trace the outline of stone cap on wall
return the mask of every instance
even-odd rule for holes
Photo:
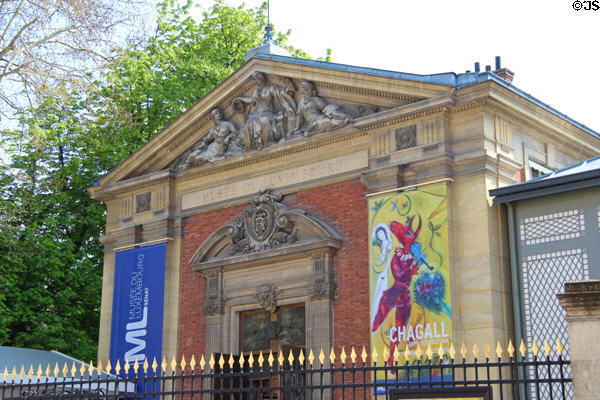
[[[582,311],[586,310],[590,312],[596,311],[596,312],[600,311],[600,280],[586,280],[588,281],[570,282],[565,283],[565,293],[557,295],[560,303],[567,313],[574,311]]]

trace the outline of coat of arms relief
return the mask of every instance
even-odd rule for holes
[[[356,118],[376,112],[377,107],[370,107],[329,103],[319,96],[315,84],[307,80],[301,80],[297,88],[292,78],[283,77],[277,83],[270,81],[266,74],[258,71],[252,74],[253,90],[246,96],[235,97],[231,102],[234,113],[230,120],[225,119],[223,111],[217,107],[209,113],[214,125],[203,138],[179,158],[175,165],[175,169],[184,169],[236,155],[252,150],[260,150],[267,146],[296,138],[309,136],[337,129],[350,124]]]

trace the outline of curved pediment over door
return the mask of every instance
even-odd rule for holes
[[[342,246],[343,238],[331,227],[325,223],[309,215],[303,210],[289,208],[280,202],[284,196],[269,190],[264,190],[253,198],[249,207],[245,209],[241,217],[232,223],[223,226],[215,230],[197,250],[190,261],[195,271],[203,273],[208,273],[216,268],[238,268],[242,264],[249,264],[275,262],[281,261],[299,254],[315,251],[325,251],[331,254],[338,250]]]

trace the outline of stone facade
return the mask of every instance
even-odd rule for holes
[[[241,313],[266,307],[256,295],[259,288],[271,285],[274,307],[303,303],[306,311],[306,348],[364,346],[369,344],[368,222],[367,195],[444,181],[448,188],[448,212],[454,340],[469,343],[505,343],[514,338],[510,273],[503,209],[491,205],[487,190],[516,182],[526,172],[529,159],[555,169],[595,155],[600,148],[598,136],[525,96],[488,73],[469,75],[470,83],[460,86],[455,75],[423,79],[416,75],[391,73],[277,56],[259,56],[249,61],[186,112],[89,189],[92,197],[107,204],[107,216],[99,359],[108,357],[115,251],[150,242],[167,241],[163,352],[165,356],[239,351],[239,320]],[[275,220],[287,235],[298,234],[299,241],[289,240],[272,247],[225,256],[228,225],[241,218],[263,188],[280,194],[286,221]],[[256,232],[266,229],[261,220]]]

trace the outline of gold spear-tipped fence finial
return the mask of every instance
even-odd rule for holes
[[[340,356],[340,360],[343,367],[344,366],[347,358],[344,347],[343,346],[341,352]]]
[[[513,358],[515,350],[515,349],[512,343],[511,339],[509,339],[509,343],[507,349],[508,354],[510,358]]]
[[[265,359],[263,355],[262,350],[259,353],[258,361],[259,367],[259,368],[263,368],[264,362]]]
[[[486,343],[484,347],[484,354],[487,359],[489,359],[491,354],[491,349],[488,343]]]
[[[230,368],[230,370],[233,370],[234,363],[235,361],[233,355],[234,354],[230,354],[229,361],[228,359],[228,364]],[[182,369],[183,371],[183,366]]]
[[[367,354],[364,344],[362,347],[361,357],[363,365],[366,364],[368,354]]]
[[[184,356],[183,354],[180,362],[180,366],[182,374],[183,374],[187,365],[185,358],[185,354]]]
[[[411,356],[408,344],[407,343],[405,347],[404,354],[405,362],[408,362]]]
[[[394,361],[397,363],[399,362],[400,357],[400,353],[398,349],[398,346],[395,346],[393,354]]]
[[[547,340],[544,340],[544,350],[545,354],[547,357],[549,356],[551,352],[551,348]]]
[[[352,364],[354,364],[356,363],[357,355],[354,346],[352,346],[351,350],[350,357]]]
[[[13,382],[15,381],[15,377],[17,376],[16,368],[14,365],[11,373],[11,381]]]
[[[452,342],[451,341],[450,346],[449,353],[451,360],[455,360],[456,351],[454,346]]]
[[[252,353],[250,353],[250,355],[248,359],[248,362],[251,369],[253,368],[254,364],[254,358]]]
[[[194,373],[195,367],[196,365],[195,356],[193,353],[190,361],[190,365],[191,373]],[[240,366],[243,367],[243,362],[240,362]],[[242,361],[243,359],[243,353],[242,355]]]
[[[479,354],[479,350],[477,345],[476,342],[473,346],[472,352],[475,359],[477,359]]]
[[[534,337],[533,342],[532,349],[531,349],[534,356],[535,357],[537,357],[539,352],[539,347],[536,342],[535,338]]]
[[[24,367],[22,364],[21,367],[19,374],[20,381],[23,381],[24,375],[25,377],[25,372]],[[66,378],[66,373],[65,376]],[[66,366],[66,363],[65,364]]]
[[[561,357],[563,353],[564,348],[559,338],[558,337],[556,345],[556,350],[559,357]]]
[[[243,369],[245,364],[246,359],[245,358],[243,353],[241,353],[239,359],[239,365],[241,369]]]
[[[204,371],[206,363],[205,360],[204,354],[201,355],[200,365],[201,371]]]
[[[267,359],[269,367],[272,368],[274,360],[275,360],[273,354],[271,350],[270,349],[269,356]]]
[[[315,358],[312,350],[311,348],[309,354],[308,359],[309,363],[312,367]]]
[[[496,350],[496,354],[499,360],[500,359],[501,359],[503,351],[501,345],[500,346],[500,342],[498,339]]]
[[[269,367],[272,368],[274,360],[275,360],[273,354],[271,350],[270,350],[268,359],[267,359]]]
[[[376,363],[378,359],[378,355],[375,345],[372,349],[371,356],[371,361],[374,363]]]
[[[385,344],[384,346],[383,353],[382,355],[384,363],[386,361],[384,360],[388,360],[390,355],[388,348]]]
[[[166,358],[164,355],[161,364],[161,371],[162,373],[166,373],[168,364],[167,363]],[[136,361],[137,363],[137,360]]]
[[[519,349],[520,353],[522,357],[525,357],[526,353],[527,350],[523,339],[521,339],[521,341]]]
[[[441,342],[441,340],[438,348],[437,353],[440,359],[441,360],[442,360],[445,354],[444,348],[443,347]]]
[[[209,366],[212,372],[213,369],[214,370],[215,361],[214,357],[214,353],[211,353],[211,356],[209,360]]]
[[[38,366],[37,372],[36,375],[38,380],[41,379],[43,372],[41,368],[41,362]],[[81,367],[85,367],[85,365],[83,362]],[[85,370],[85,368],[84,368],[82,373],[82,377]]]
[[[130,375],[129,374],[130,366],[128,359],[125,359],[125,363],[123,368],[126,376]]]
[[[93,376],[94,368],[93,362],[94,361],[90,360],[88,371],[90,379]],[[48,366],[46,370],[46,376],[49,377],[50,368],[49,367],[49,363]]]
[[[148,360],[149,359],[145,358],[144,361],[142,368],[143,367],[144,374],[146,375],[149,367]]]
[[[303,365],[304,365],[305,358],[304,354],[303,349],[300,349],[299,360],[300,364]]]
[[[325,357],[324,353],[323,348],[320,349],[319,358],[320,364],[323,365],[324,363]]]
[[[112,368],[110,361],[110,358],[107,362],[106,369],[106,373],[109,374],[110,374],[110,372]],[[65,362],[65,366],[66,368],[66,364]]]
[[[223,367],[225,363],[225,360],[222,353],[221,352],[219,359],[218,364],[220,368],[221,371],[223,371]]]
[[[280,351],[278,357],[278,361],[280,368],[283,368],[284,360],[285,360],[284,355],[284,350]]]
[[[86,367],[84,362],[82,362],[80,368],[79,373],[80,371],[80,375],[83,379],[86,369]]]
[[[134,373],[137,378],[138,375],[139,368],[140,366],[137,357],[136,358],[134,361],[133,366]],[[166,368],[162,371],[165,372],[166,372]]]
[[[290,349],[288,358],[288,362],[290,366],[292,366],[294,361],[294,357],[292,349]]]
[[[336,358],[335,353],[333,347],[332,347],[329,355],[329,359],[332,365],[334,364]]]
[[[466,359],[467,353],[466,347],[464,342],[462,342],[460,351],[461,357],[462,355],[463,360]]]
[[[429,361],[431,361],[433,357],[433,351],[431,345],[432,344],[428,344],[428,346],[426,350],[426,354]]]
[[[62,371],[63,377],[63,378],[67,378],[69,376],[67,375],[69,370],[67,364],[67,363],[65,360]]]
[[[423,353],[422,349],[419,342],[418,342],[416,350],[416,354],[417,360],[420,360]]]
[[[59,373],[60,372],[58,367],[58,363],[56,361],[55,366],[53,372],[55,380],[58,377]]]
[[[172,358],[170,366],[171,366],[171,371],[172,373],[176,373],[177,363],[175,356],[173,354]]]
[[[3,382],[6,382],[7,380],[8,374],[8,370],[6,366],[5,367],[3,375]]]
[[[46,379],[50,378],[51,374],[51,370],[50,363],[48,363],[45,370],[45,375]],[[93,369],[93,366],[92,367]]]
[[[119,374],[121,369],[120,362],[117,358],[117,362],[115,367],[115,371],[118,376]]]
[[[32,378],[32,377],[34,374],[33,365],[31,364],[29,369],[28,372],[28,378],[30,382]]]

